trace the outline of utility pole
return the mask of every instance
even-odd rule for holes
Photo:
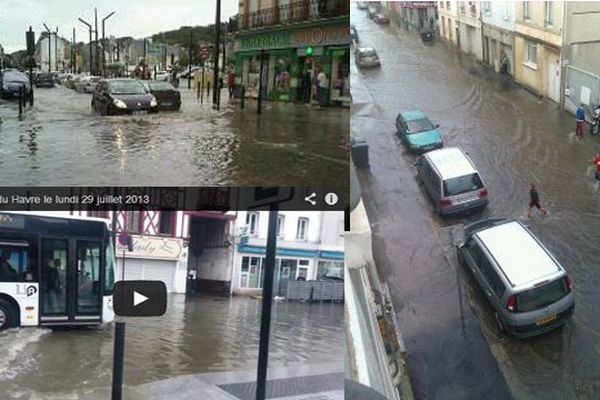
[[[57,51],[58,31],[58,27],[56,27],[55,36],[55,70],[58,70],[58,55]]]
[[[215,39],[214,51],[213,60],[213,83],[214,87],[213,92],[213,105],[216,106],[218,99],[217,97],[218,95],[217,91],[220,90],[218,77],[219,73],[218,68],[218,64],[220,44],[221,6],[221,0],[216,0],[216,5],[215,28],[216,32]]]
[[[102,19],[102,73],[103,77],[106,77],[105,68],[105,49],[106,45],[105,38],[105,21],[115,14],[114,10],[113,12],[109,13],[107,16]]]
[[[75,74],[76,70],[76,52],[75,54],[76,48],[76,37],[75,28],[73,27],[72,45],[71,54],[71,73]]]
[[[92,53],[93,55],[92,48],[92,25],[81,18],[78,20],[87,26],[88,26],[89,30],[89,70],[91,76],[92,74],[93,64],[93,60]]]
[[[190,31],[189,45],[188,58],[188,80],[187,78],[188,84],[188,89],[191,89],[191,74],[192,54],[193,32],[193,28],[191,28]]]
[[[99,75],[99,58],[98,37],[97,8],[94,8],[95,20],[95,62],[94,75]]]

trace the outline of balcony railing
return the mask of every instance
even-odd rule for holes
[[[349,15],[350,9],[349,0],[297,0],[274,7],[264,9],[239,15],[238,22],[239,30],[244,30],[279,25],[284,25],[307,21],[312,21],[331,18],[339,16]]]

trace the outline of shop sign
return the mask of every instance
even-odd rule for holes
[[[133,235],[133,252],[126,251],[126,257],[141,258],[150,258],[174,260],[178,260],[182,257],[184,252],[182,240],[174,238],[160,237],[138,236]],[[126,247],[124,248],[118,245],[120,251],[126,250]]]
[[[244,37],[240,38],[240,46],[241,50],[251,50],[280,48],[301,47],[311,45],[315,46],[342,45],[350,43],[349,26],[332,26],[330,27],[317,27],[293,31],[284,31],[264,33],[252,36]]]

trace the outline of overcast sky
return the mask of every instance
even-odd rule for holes
[[[52,31],[58,27],[59,35],[71,39],[73,27],[76,27],[76,41],[88,41],[89,35],[87,27],[77,19],[81,18],[93,24],[94,16],[94,7],[98,7],[98,23],[99,37],[101,33],[101,19],[112,11],[116,12],[106,23],[106,35],[129,36],[139,38],[163,31],[176,29],[182,26],[208,25],[215,22],[216,0],[18,0],[0,0],[0,43],[8,53],[25,48],[25,32],[31,24],[37,40],[45,22]],[[221,0],[221,21],[226,21],[238,12],[238,0]]]

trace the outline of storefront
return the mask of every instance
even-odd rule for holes
[[[283,248],[277,248],[274,281],[274,295],[286,297],[287,289],[287,283],[291,280],[317,280],[329,277],[343,278],[344,253],[336,251],[325,251]],[[235,262],[234,285],[234,292],[238,294],[245,294],[260,293],[263,287],[265,264],[265,248],[261,246],[239,245]]]
[[[320,22],[320,26],[313,26],[291,29],[275,29],[259,32],[254,31],[240,32],[236,40],[235,49],[235,63],[236,83],[246,85],[246,97],[257,98],[260,85],[260,54],[264,50],[263,71],[263,98],[276,101],[308,101],[314,97],[315,71],[322,70],[327,76],[329,85],[328,98],[330,104],[341,105],[350,105],[349,68],[350,49],[349,30],[346,19],[335,20]]]

